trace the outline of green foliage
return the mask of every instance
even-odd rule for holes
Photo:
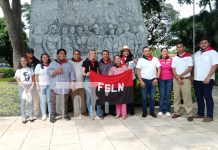
[[[3,73],[3,78],[7,78],[12,77],[14,76],[15,72],[13,68],[0,68],[0,73]]]
[[[8,77],[10,78],[6,78],[0,79],[0,82],[16,82],[16,79],[13,77]]]
[[[17,85],[13,83],[1,82],[0,83],[0,112],[0,116],[19,115],[20,113],[20,102],[18,94]]]
[[[216,11],[210,13],[206,11],[205,11],[195,16],[195,21],[196,21],[195,25],[196,31],[196,45],[194,46],[198,47],[198,43],[199,39],[206,36],[209,40],[211,43],[212,47],[215,47],[213,48],[218,49],[218,33],[217,29],[218,23],[218,12]],[[193,48],[193,42],[192,44],[193,38],[193,16],[190,16],[192,17],[182,19],[173,23],[170,30],[170,34],[176,38],[169,41],[168,45],[174,45],[175,43],[178,39],[184,42],[188,50],[192,50]]]

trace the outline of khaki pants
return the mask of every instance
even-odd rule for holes
[[[81,114],[79,113],[85,113],[86,111],[85,96],[85,89],[83,88],[79,88],[74,91],[71,91],[70,95],[71,95],[72,102],[73,104],[74,116],[77,116]]]
[[[177,80],[174,77],[173,82],[174,99],[173,106],[174,104],[174,113],[178,115],[181,115],[181,110],[180,112],[181,104],[181,100],[180,96],[182,91],[182,96],[184,104],[184,107],[186,112],[188,116],[192,116],[192,112],[193,106],[192,99],[191,86],[192,88],[191,80],[189,79],[184,79],[183,82],[184,82],[183,84],[179,84]]]

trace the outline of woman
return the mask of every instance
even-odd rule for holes
[[[129,68],[133,70],[133,82],[135,88],[136,85],[136,79],[135,74],[136,60],[134,58],[133,54],[131,52],[130,48],[127,46],[123,46],[122,50],[121,48],[120,56],[121,60],[121,64],[124,64]],[[132,103],[128,104],[128,111],[130,115],[134,115],[134,102],[132,99]]]
[[[159,59],[160,65],[161,63],[161,72],[159,80],[159,88],[160,94],[159,107],[159,111],[158,115],[160,116],[164,114],[166,111],[166,116],[170,117],[170,108],[171,104],[170,103],[171,93],[173,82],[173,74],[171,66],[172,64],[172,60],[168,55],[168,49],[166,48],[162,48],[161,51],[161,55]]]
[[[50,91],[50,78],[48,74],[47,75],[47,70],[49,65],[51,61],[49,55],[47,53],[43,53],[41,56],[40,64],[37,65],[35,69],[35,78],[37,89],[39,93],[40,99],[40,104],[42,115],[42,119],[44,122],[47,118],[47,115],[46,110],[47,112],[47,107],[45,106],[48,106],[49,117],[50,116],[51,108]]]
[[[116,55],[114,58],[115,65],[113,66],[115,67],[110,68],[108,75],[110,75],[111,76],[120,74],[128,70],[128,67],[124,64],[121,63],[121,59],[119,55]],[[122,115],[122,119],[126,119],[127,115],[127,111],[126,104],[116,104],[116,119],[120,118]]]
[[[21,57],[20,59],[18,68],[15,73],[15,77],[18,84],[18,89],[19,95],[21,102],[21,109],[22,119],[22,123],[27,123],[26,117],[29,116],[30,118],[30,122],[32,122],[34,121],[33,116],[33,106],[32,95],[31,93],[34,85],[33,74],[32,70],[27,66],[27,61],[25,57]]]
[[[98,62],[96,60],[96,54],[95,50],[89,50],[88,58],[83,62],[82,67],[82,73],[85,78],[85,87],[86,99],[86,103],[90,119],[94,120],[95,119],[103,119],[103,112],[101,108],[101,105],[97,105],[97,116],[94,118],[92,110],[91,98],[90,91],[91,93],[90,88],[90,80],[89,75],[90,77],[90,71],[95,71],[93,72],[99,73],[99,69]]]

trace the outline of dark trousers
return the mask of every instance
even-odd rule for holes
[[[128,104],[127,105],[127,111],[130,115],[134,115],[134,95],[132,101]],[[136,93],[135,86],[136,88],[136,80],[137,79],[133,80],[133,83],[134,93]]]
[[[53,89],[52,91],[51,89],[51,110],[50,119],[55,119],[56,115],[56,102],[58,101],[60,102],[60,106],[58,106],[62,108],[60,108],[62,111],[62,115],[67,116],[68,111],[67,110],[67,105],[69,94],[62,94],[64,95],[60,94],[56,94]]]
[[[210,84],[205,84],[201,81],[194,81],[194,84],[195,94],[197,98],[198,110],[197,114],[201,116],[205,116],[205,103],[206,101],[207,115],[207,116],[213,118],[214,105],[213,96],[212,98],[212,93],[214,82],[215,81],[211,79],[209,83]]]

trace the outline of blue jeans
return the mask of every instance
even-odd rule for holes
[[[33,100],[30,100],[29,102],[22,98],[22,94],[24,90],[22,87],[18,86],[18,92],[21,103],[21,113],[23,118],[26,118],[26,116],[32,117],[33,115]],[[30,87],[29,85],[28,88]]]
[[[171,105],[170,101],[172,88],[173,82],[173,80],[159,80],[159,89],[160,93],[159,108],[159,112],[164,112],[162,113],[169,112],[170,112]]]
[[[154,113],[155,96],[155,86],[152,85],[153,78],[152,80],[143,79],[142,77],[142,79],[145,84],[145,88],[141,88],[142,102],[142,109],[143,113],[147,113],[147,98],[149,94],[149,99],[150,99],[149,103],[150,107],[150,113]]]
[[[212,95],[213,86],[214,84],[214,80],[211,79],[209,83],[210,84],[204,84],[203,81],[194,81],[194,84],[195,94],[197,98],[198,110],[197,114],[201,116],[205,116],[205,103],[206,101],[207,115],[207,116],[213,118],[214,107],[214,103]]]
[[[85,85],[86,100],[86,104],[89,114],[90,117],[93,117],[93,108],[91,100],[91,94],[90,83],[90,79],[89,77],[85,77],[85,83],[84,87]],[[97,105],[96,108],[97,106],[97,110],[96,112],[97,116],[102,116],[103,114],[103,112],[101,108],[101,105]]]
[[[48,107],[48,111],[50,115],[51,109],[51,99],[50,90],[50,86],[48,85],[40,85],[40,89],[39,93],[40,99],[40,104],[42,115],[46,115],[47,106],[46,108],[47,105]]]

